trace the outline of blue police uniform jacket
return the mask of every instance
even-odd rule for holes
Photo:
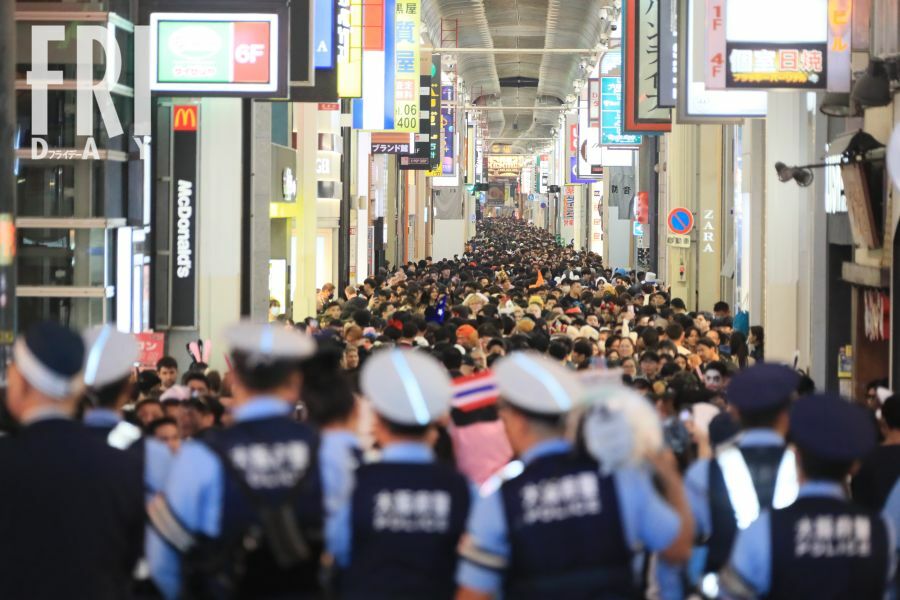
[[[271,508],[289,500],[298,527],[311,551],[308,558],[293,568],[287,570],[279,568],[266,542],[262,542],[246,555],[236,597],[261,598],[274,596],[292,598],[314,595],[319,588],[319,567],[323,544],[323,502],[318,457],[319,439],[312,429],[285,416],[273,416],[267,418],[237,422],[229,428],[207,432],[201,441],[223,460],[224,472],[223,503],[219,539],[226,544],[242,544],[249,532],[262,533],[261,513],[241,487],[238,476]]]
[[[518,599],[559,597],[569,600],[632,597],[634,585],[631,567],[632,554],[625,539],[615,486],[611,476],[601,476],[596,461],[569,453],[540,456],[527,465],[521,475],[504,483],[500,490],[507,522],[511,553],[506,580],[505,597]]]
[[[710,460],[709,465],[709,505],[711,524],[711,531],[706,543],[708,550],[704,571],[708,573],[719,571],[727,562],[738,530],[735,512],[721,467],[717,460]],[[736,447],[741,454],[750,474],[757,497],[760,509],[772,507],[778,473],[786,448],[785,446],[752,446],[748,447]]]
[[[131,574],[142,550],[144,519],[144,488],[141,477],[142,470],[135,457],[107,446],[81,424],[57,415],[49,415],[26,426],[16,434],[0,439],[0,481],[5,482],[0,500],[0,598],[19,599],[89,598],[93,600],[130,598]]]
[[[771,512],[772,578],[768,598],[775,600],[859,600],[878,599],[883,598],[888,574],[888,553],[894,551],[889,548],[887,528],[878,514],[859,507],[843,499],[820,496],[801,497],[789,507]]]
[[[455,591],[454,575],[457,563],[457,545],[464,530],[470,502],[470,493],[466,479],[450,467],[439,463],[381,462],[361,466],[356,473],[356,485],[352,499],[352,557],[344,582],[343,596],[347,598],[386,599],[451,599]]]

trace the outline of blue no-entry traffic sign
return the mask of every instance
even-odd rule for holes
[[[669,212],[667,222],[669,230],[672,234],[685,235],[690,233],[694,226],[694,218],[692,212],[685,208],[675,208]]]

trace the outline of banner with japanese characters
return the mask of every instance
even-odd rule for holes
[[[394,130],[400,131],[417,132],[419,127],[419,107],[420,31],[421,5],[420,0],[396,0],[394,24],[394,112],[395,118]]]
[[[625,0],[624,4],[624,34],[623,75],[624,81],[622,133],[659,134],[671,131],[671,110],[660,105],[659,83],[660,73],[659,8],[656,0]]]

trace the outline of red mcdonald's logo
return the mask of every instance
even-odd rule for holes
[[[173,109],[173,131],[197,131],[198,127],[198,105],[176,105]]]

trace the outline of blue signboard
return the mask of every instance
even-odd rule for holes
[[[584,179],[578,176],[578,160],[577,156],[572,156],[570,159],[570,164],[569,183],[574,184],[589,184],[598,183],[599,178],[588,179]]]
[[[335,11],[334,0],[315,0],[314,11],[314,65],[316,69],[334,69],[334,57],[333,52],[335,21]]]
[[[637,146],[641,144],[642,135],[622,134],[622,84],[621,77],[601,77],[601,113],[600,146]]]

